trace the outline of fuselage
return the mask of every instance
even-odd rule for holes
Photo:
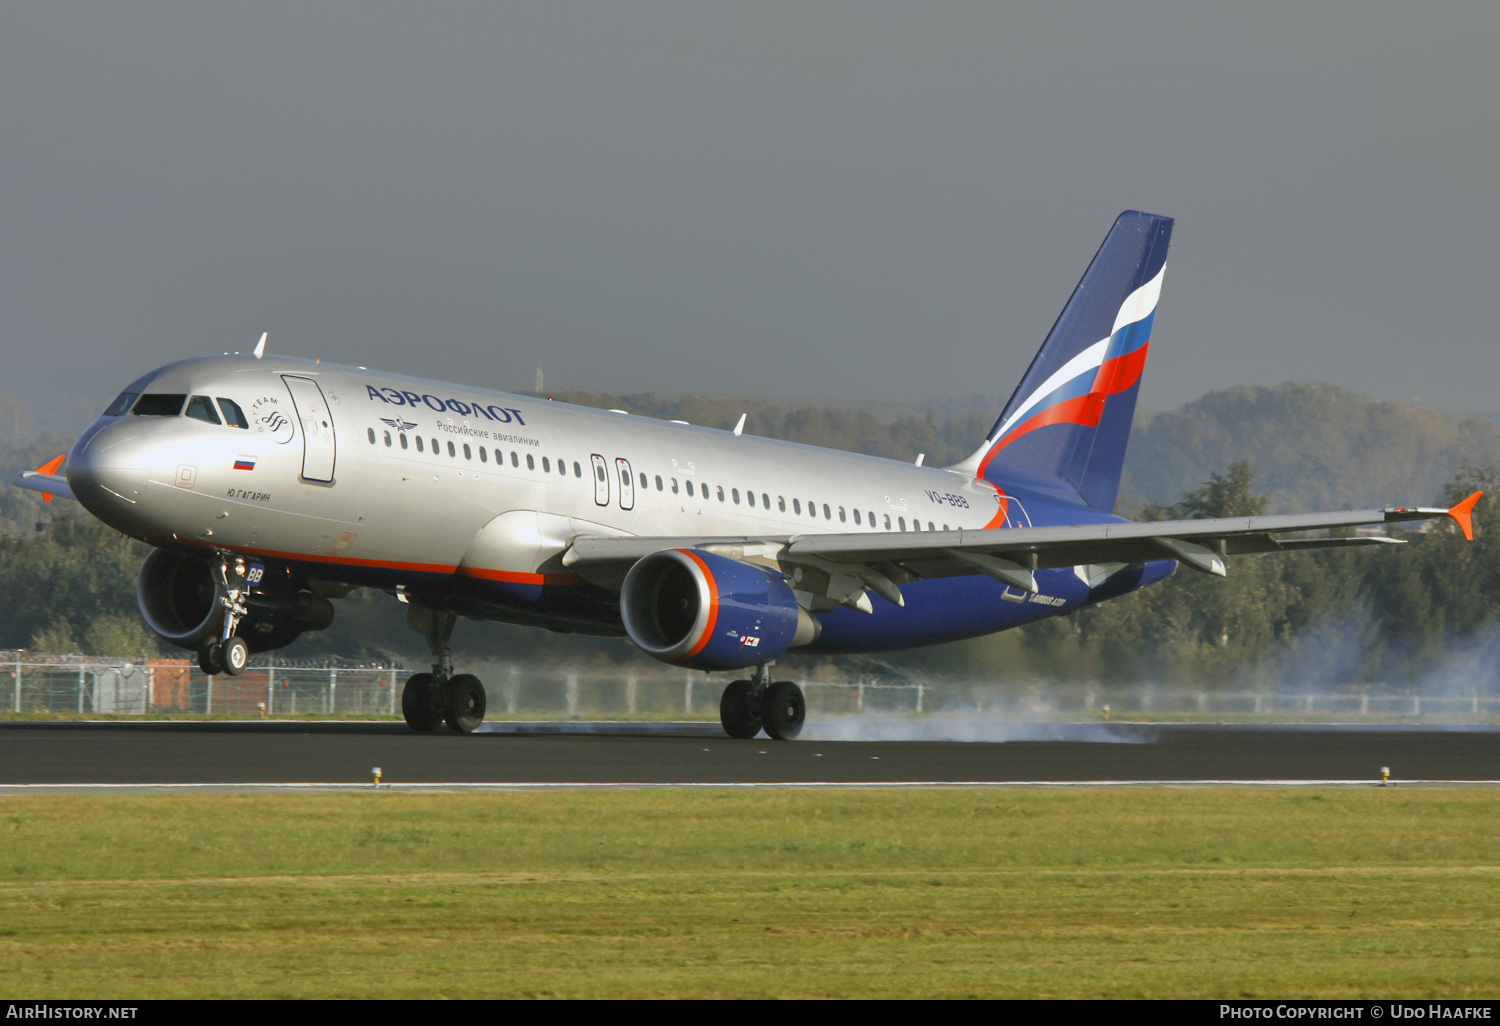
[[[176,362],[144,376],[125,390],[132,396],[163,396],[155,416],[124,396],[79,439],[65,465],[69,483],[90,512],[127,534],[159,546],[220,550],[270,561],[313,579],[401,592],[464,615],[589,633],[622,634],[617,594],[570,572],[561,557],[575,536],[786,538],[812,534],[966,530],[1118,521],[1116,517],[1027,488],[1024,482],[998,485],[957,472],[455,384],[446,384],[292,358],[229,355]],[[1169,574],[1176,564],[1165,559],[1099,576],[1098,568],[1041,571],[1039,594],[1027,594],[980,575],[905,583],[903,608],[876,599],[873,614],[845,607],[820,612],[821,632],[809,649],[842,652],[906,648],[988,633],[1129,591]]]

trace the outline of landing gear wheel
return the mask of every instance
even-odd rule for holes
[[[738,739],[752,739],[759,733],[762,725],[761,711],[755,683],[749,680],[735,680],[726,687],[721,698],[720,709],[721,724],[728,736]]]
[[[761,716],[764,729],[770,738],[778,740],[791,740],[796,738],[802,729],[806,712],[805,698],[801,690],[795,683],[783,681],[773,683],[767,687],[762,701]]]
[[[445,689],[444,720],[453,732],[470,733],[477,729],[483,721],[486,709],[486,694],[482,684],[476,676],[461,673],[448,681]]]
[[[440,696],[436,678],[431,673],[418,673],[408,679],[403,689],[401,702],[403,717],[410,728],[419,732],[431,732],[443,721],[443,715],[438,709],[436,699]]]
[[[198,652],[198,662],[201,671],[207,675],[217,675],[225,673],[225,669],[221,644],[217,641],[210,640],[203,643]]]
[[[219,646],[219,659],[227,675],[236,676],[242,675],[248,664],[250,654],[247,643],[241,638],[237,636],[233,636]]]

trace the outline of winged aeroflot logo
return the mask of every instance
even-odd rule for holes
[[[418,426],[415,422],[407,422],[400,418],[380,418],[382,422],[398,430],[403,431],[409,430]]]

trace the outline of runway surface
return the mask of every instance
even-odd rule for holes
[[[376,765],[390,784],[520,785],[929,784],[1052,782],[1378,782],[1383,766],[1399,781],[1500,781],[1500,727],[1021,724],[1005,742],[893,741],[733,741],[712,724],[503,724],[478,735],[415,734],[399,723],[329,722],[17,723],[0,723],[0,793],[24,791],[14,785],[157,785],[370,784]]]

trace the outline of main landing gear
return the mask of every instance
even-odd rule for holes
[[[453,675],[451,659],[451,637],[457,615],[451,612],[430,610],[412,603],[408,613],[408,623],[426,635],[434,660],[432,673],[417,673],[407,680],[402,693],[402,714],[408,726],[419,732],[429,732],[444,723],[455,732],[472,733],[483,721],[486,710],[486,694],[480,679],[470,674]]]
[[[247,668],[250,652],[247,643],[235,633],[241,620],[249,611],[245,600],[250,590],[247,580],[247,569],[243,559],[236,558],[232,563],[222,555],[215,568],[220,587],[218,601],[226,608],[220,638],[205,640],[198,650],[199,667],[206,675],[219,675],[240,676]]]
[[[753,739],[763,728],[770,739],[791,740],[798,736],[805,720],[806,706],[804,695],[796,684],[788,681],[770,682],[771,663],[759,665],[754,679],[733,681],[726,688],[721,699],[721,725],[730,738]]]

